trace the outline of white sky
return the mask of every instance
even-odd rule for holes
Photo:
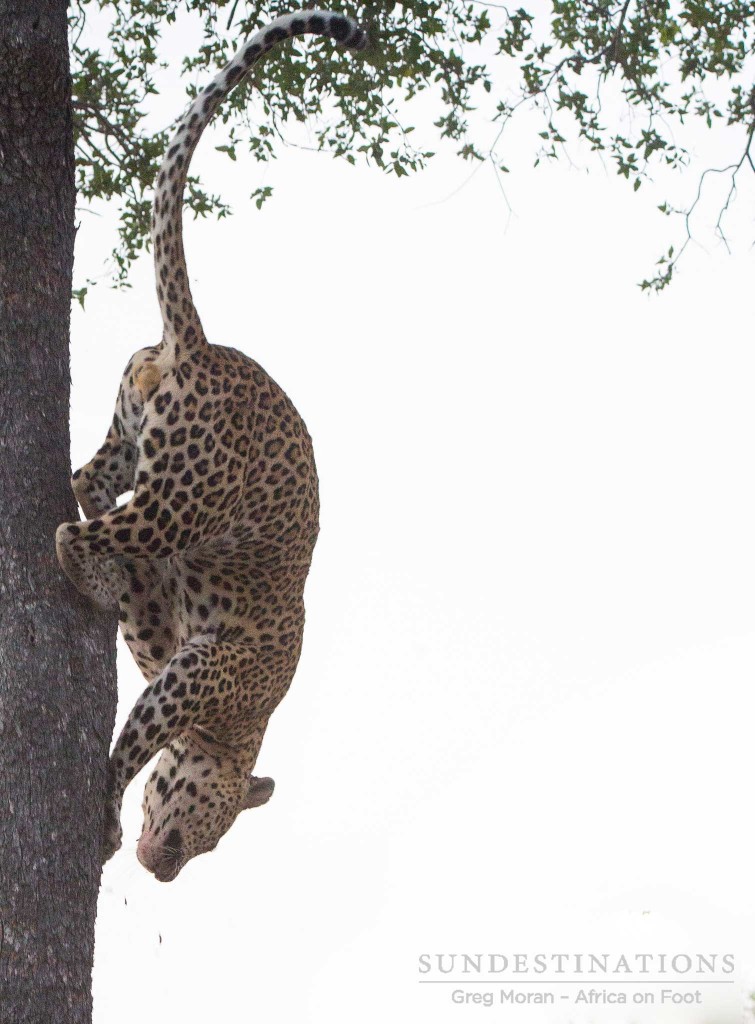
[[[733,214],[734,257],[712,245],[690,249],[677,284],[657,300],[635,287],[671,238],[654,200],[573,151],[576,164],[530,171],[530,152],[520,138],[507,184],[512,219],[487,169],[459,189],[469,169],[446,152],[423,175],[399,181],[290,148],[268,169],[243,158],[231,165],[206,139],[194,165],[237,211],[230,221],[187,223],[187,248],[194,293],[210,341],[238,346],[259,361],[290,393],[313,434],[322,486],[322,530],[308,587],[304,654],[292,689],[272,720],[257,768],[278,783],[269,806],[243,815],[213,854],[194,860],[170,886],[157,883],[135,861],[143,774],[125,796],[123,849],[104,870],[94,987],[96,1024],[159,1020],[324,1024],[488,1020],[485,1008],[453,1006],[447,986],[418,986],[417,957],[424,952],[733,952],[740,962],[735,985],[706,992],[704,1008],[680,1011],[593,1008],[493,1010],[498,1019],[522,1021],[735,1023],[755,972],[755,918],[752,724],[755,719],[755,514],[752,307],[752,192],[743,195]],[[121,372],[133,350],[159,340],[159,320],[148,259],[136,266],[129,293],[96,288],[73,324],[73,464],[89,459],[106,433]],[[112,243],[113,218],[82,215],[76,279],[100,272]],[[119,728],[144,682],[121,644]],[[277,195],[259,214],[247,197],[258,184],[274,184]],[[692,175],[670,185],[693,189]]]

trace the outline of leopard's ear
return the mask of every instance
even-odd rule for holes
[[[137,372],[135,376],[135,384],[144,402],[155,392],[158,387],[162,376],[158,367],[152,362],[147,362]]]
[[[275,784],[272,778],[265,777],[259,778],[251,775],[249,785],[243,801],[241,809],[247,809],[259,806],[267,802],[273,794]]]

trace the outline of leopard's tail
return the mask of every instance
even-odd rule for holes
[[[356,22],[345,16],[323,11],[306,10],[280,17],[246,41],[233,58],[191,104],[181,120],[165,155],[157,179],[153,208],[152,229],[157,289],[164,327],[163,344],[172,349],[176,357],[185,355],[192,348],[206,344],[200,320],[193,302],[189,286],[182,235],[182,216],[183,196],[190,160],[204,129],[225,97],[246,76],[257,61],[278,42],[304,34],[327,35],[352,50],[362,50],[367,42],[366,33]]]

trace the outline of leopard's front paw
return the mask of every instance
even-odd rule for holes
[[[83,551],[76,547],[76,540],[87,523],[63,523],[58,528],[56,534],[56,550],[60,566],[77,589],[81,593],[103,610],[110,610],[117,607],[119,590],[114,559],[103,561],[91,556],[87,557]]]
[[[91,520],[100,516],[110,508],[110,504],[98,503],[93,500],[89,493],[80,490],[74,492],[78,503],[82,510],[86,520]]]
[[[113,802],[109,800],[106,809],[102,859],[103,864],[107,862],[120,848],[122,844],[122,830],[120,822],[120,808]]]

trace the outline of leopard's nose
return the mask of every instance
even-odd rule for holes
[[[138,842],[137,849],[137,859],[148,871],[153,872],[160,858],[161,848],[161,844],[155,841],[154,836],[149,833],[143,833]]]
[[[143,833],[139,840],[137,847],[137,857],[142,865],[151,871],[159,864],[165,861],[177,861],[181,857],[183,845],[182,837],[179,829],[174,828],[165,836],[156,836],[150,832]]]
[[[163,838],[156,838],[150,833],[143,834],[137,846],[137,857],[141,864],[160,881],[169,881],[176,877],[182,867],[183,859],[183,842],[180,830],[174,828]]]

